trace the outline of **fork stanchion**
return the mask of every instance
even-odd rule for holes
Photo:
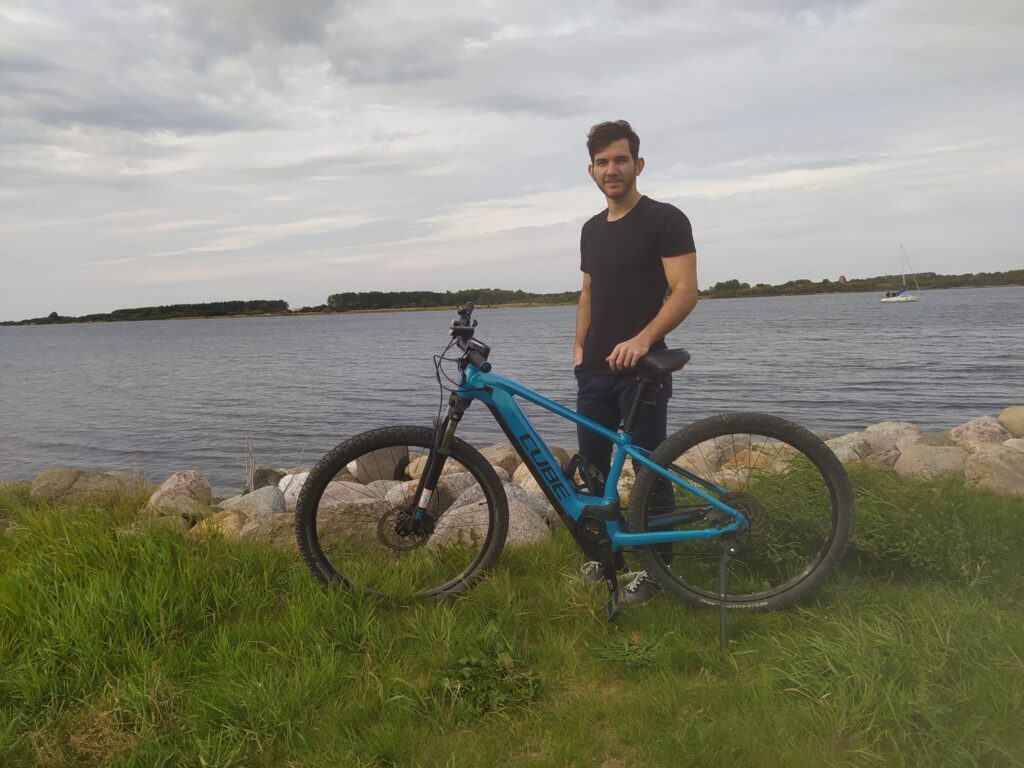
[[[719,575],[720,635],[720,650],[724,652],[726,645],[727,603],[727,593],[728,565],[730,561],[736,554],[738,550],[735,542],[727,539],[724,544],[723,553],[719,565]]]

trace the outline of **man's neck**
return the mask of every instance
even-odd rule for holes
[[[635,187],[628,196],[615,200],[606,197],[608,205],[608,210],[607,221],[615,221],[624,217],[635,207],[642,197]]]

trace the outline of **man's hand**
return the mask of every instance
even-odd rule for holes
[[[582,365],[583,361],[583,347],[579,344],[575,344],[573,351],[573,361],[574,367],[578,367]]]
[[[650,344],[637,336],[617,344],[606,360],[612,370],[625,370],[634,368],[640,358],[650,350]]]

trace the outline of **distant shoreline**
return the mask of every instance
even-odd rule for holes
[[[40,318],[18,321],[0,321],[0,327],[19,326],[144,322],[163,320],[203,320],[280,317],[297,317],[381,313],[436,311],[454,311],[459,305],[452,304],[443,306],[369,308],[337,310],[287,310],[275,312],[247,312],[206,315],[195,314],[160,317],[74,317]],[[700,300],[713,299],[763,298],[851,294],[878,294],[880,289],[876,287],[835,289],[839,284],[831,283],[832,290],[807,290],[810,286],[800,286],[801,290],[785,292],[781,286],[751,287],[742,284],[725,288],[721,283],[700,294]],[[506,303],[477,303],[478,308],[495,309],[575,306],[576,301],[529,301]],[[973,285],[967,284],[921,287],[922,293],[946,290],[1005,287],[1024,287],[1023,281],[997,282]]]

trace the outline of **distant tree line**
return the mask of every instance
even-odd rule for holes
[[[125,321],[234,316],[277,314],[289,312],[288,302],[281,300],[238,300],[217,302],[119,309],[109,313],[93,314],[82,316],[62,316],[52,311],[48,316],[15,322],[6,322],[2,325],[36,325],[93,322]]]
[[[326,307],[332,311],[341,312],[357,310],[375,310],[450,307],[460,306],[469,300],[479,305],[510,304],[558,304],[575,303],[579,295],[578,291],[544,294],[527,292],[520,290],[488,289],[469,289],[458,291],[434,292],[427,291],[367,292],[346,292],[329,295]]]
[[[797,295],[824,293],[887,292],[903,285],[903,275],[886,275],[869,278],[813,281],[806,279],[793,280],[777,285],[759,283],[754,285],[734,279],[720,282],[701,292],[702,297],[721,298]],[[972,273],[957,275],[940,275],[933,272],[918,273],[907,278],[909,287],[914,289],[914,279],[922,291],[963,287],[985,287],[1007,285],[1024,285],[1024,269],[1004,272],[982,273]]]
[[[514,290],[482,288],[442,292],[420,291],[397,291],[343,292],[330,295],[326,304],[292,311],[285,300],[230,301],[122,309],[106,314],[96,314],[74,317],[51,312],[48,316],[26,320],[0,322],[0,325],[39,325],[52,324],[279,314],[324,313],[375,310],[419,309],[460,306],[469,300],[482,306],[525,304],[553,305],[576,304],[580,292],[536,293]],[[899,287],[904,279],[901,275],[884,275],[879,277],[812,281],[808,279],[799,279],[776,285],[760,283],[754,285],[734,279],[719,282],[700,292],[703,298],[723,298],[796,295],[824,293],[884,292]],[[1012,285],[1024,285],[1024,269],[1001,272],[987,272],[956,275],[940,275],[932,272],[918,273],[914,276],[921,290]]]

